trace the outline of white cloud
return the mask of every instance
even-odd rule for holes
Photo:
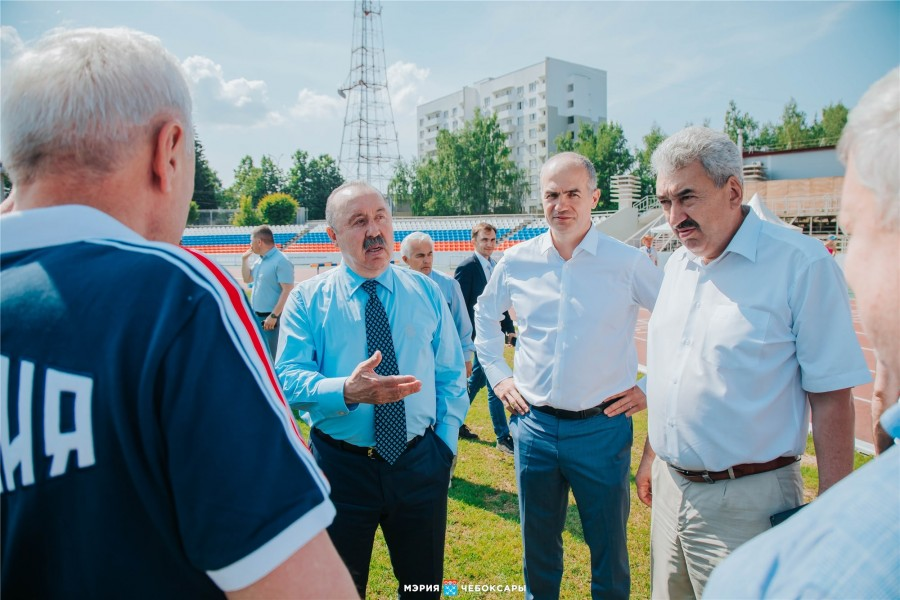
[[[400,114],[414,112],[417,104],[423,101],[419,93],[421,86],[426,80],[431,72],[428,68],[419,67],[414,63],[398,61],[389,66],[387,70],[388,88],[390,93],[392,105],[395,112]]]
[[[208,57],[192,56],[183,61],[183,66],[191,83],[196,112],[199,119],[221,125],[244,126],[259,126],[283,122],[283,117],[275,111],[270,110],[267,84],[261,80],[249,80],[245,78],[225,79],[223,68]]]
[[[24,48],[24,44],[16,29],[10,26],[0,26],[0,56],[4,62],[18,55]]]
[[[341,117],[344,113],[347,100],[340,98],[335,92],[333,95],[319,94],[305,88],[298,93],[296,104],[289,109],[290,115],[299,120],[314,120]]]

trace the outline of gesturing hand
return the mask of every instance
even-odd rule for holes
[[[345,381],[343,390],[345,403],[385,404],[395,402],[409,395],[420,391],[422,383],[413,376],[405,375],[380,376],[373,370],[381,363],[382,357],[381,351],[375,351],[373,355],[359,364]]]

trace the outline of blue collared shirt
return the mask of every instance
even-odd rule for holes
[[[471,360],[474,353],[473,327],[468,315],[467,307],[459,284],[453,277],[433,269],[429,276],[439,287],[447,303],[461,341],[465,360]]]
[[[780,525],[740,547],[714,571],[704,592],[704,598],[896,598],[900,593],[900,447],[894,446],[832,487],[819,498]],[[882,415],[881,424],[894,439],[900,436],[900,406],[896,405]]]
[[[283,311],[276,363],[276,370],[290,405],[309,413],[313,426],[331,437],[359,446],[375,447],[373,404],[345,404],[343,389],[345,380],[361,362],[368,358],[364,311],[369,295],[360,287],[365,280],[343,265],[299,284],[291,293]],[[469,406],[465,382],[465,368],[460,341],[442,292],[434,282],[418,273],[391,265],[377,279],[377,293],[388,314],[400,375],[414,375],[423,384],[420,391],[405,398],[408,440],[433,426],[437,435],[456,453],[458,432]]]
[[[294,269],[292,264],[281,251],[274,247],[258,259],[251,268],[252,283],[251,304],[254,311],[261,312],[271,312],[275,307],[282,292],[281,284],[294,284]]]

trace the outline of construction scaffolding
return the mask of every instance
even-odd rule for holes
[[[399,147],[387,82],[381,16],[381,2],[372,0],[357,0],[354,4],[353,46],[351,53],[351,68],[346,82],[338,91],[339,96],[348,100],[345,116],[340,156],[340,167],[347,180],[364,180],[386,194],[396,164],[399,160]]]

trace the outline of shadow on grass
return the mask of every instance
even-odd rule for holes
[[[498,490],[493,487],[471,482],[465,479],[454,477],[449,492],[449,498],[489,512],[509,521],[519,524],[519,515],[518,496],[514,493]],[[580,541],[585,541],[577,507],[571,503],[567,509],[564,530]]]

